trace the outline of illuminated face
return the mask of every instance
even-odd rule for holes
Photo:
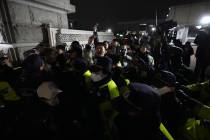
[[[141,53],[146,53],[147,50],[146,47],[141,47],[140,50]]]
[[[65,52],[61,49],[59,49],[57,50],[58,54],[63,54]]]
[[[98,56],[102,56],[103,57],[106,53],[105,47],[103,46],[97,46],[95,52],[96,54],[94,55]]]
[[[105,49],[108,50],[109,44],[107,41],[105,44]]]
[[[132,50],[131,50],[130,46],[126,45],[127,54],[132,54]]]
[[[90,45],[94,44],[94,38],[92,37],[90,37],[88,41],[89,46]]]

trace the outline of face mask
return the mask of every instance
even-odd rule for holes
[[[101,72],[98,73],[92,73],[91,78],[91,79],[93,82],[97,82],[105,78],[107,76],[105,75]]]

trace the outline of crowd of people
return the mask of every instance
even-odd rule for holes
[[[188,42],[184,45],[178,40],[168,37],[164,32],[157,28],[156,32],[150,35],[139,35],[130,33],[121,38],[116,38],[111,42],[105,41],[100,43],[97,36],[97,31],[90,37],[87,44],[83,46],[77,41],[72,42],[69,47],[65,44],[57,45],[55,49],[41,43],[36,47],[31,50],[24,53],[25,58],[19,67],[14,67],[6,55],[2,54],[0,60],[0,133],[2,138],[5,137],[9,138],[14,137],[19,138],[78,139],[117,140],[135,140],[139,139],[150,140],[162,140],[166,139],[173,140],[210,140],[210,51],[209,30],[200,32],[195,41],[198,47],[196,54],[197,62],[195,71],[189,69],[191,56],[194,52],[190,42]]]

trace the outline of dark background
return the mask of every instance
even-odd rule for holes
[[[92,30],[93,25],[97,22],[100,24],[99,29],[103,29],[112,28],[116,27],[116,26],[118,22],[127,21],[132,21],[144,19],[155,19],[155,12],[157,9],[158,13],[158,18],[165,18],[169,11],[169,7],[174,5],[190,3],[197,2],[206,1],[210,1],[208,0],[71,0],[71,3],[75,5],[76,7],[76,13],[69,15],[69,19],[73,21],[75,26],[75,28],[81,29]]]

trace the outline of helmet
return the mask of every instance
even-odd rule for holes
[[[176,76],[172,73],[168,71],[163,70],[161,71],[160,72],[156,74],[155,78],[154,82],[155,80],[155,84],[158,83],[160,87],[161,86],[166,86],[164,85],[171,86],[175,86],[176,84]]]

